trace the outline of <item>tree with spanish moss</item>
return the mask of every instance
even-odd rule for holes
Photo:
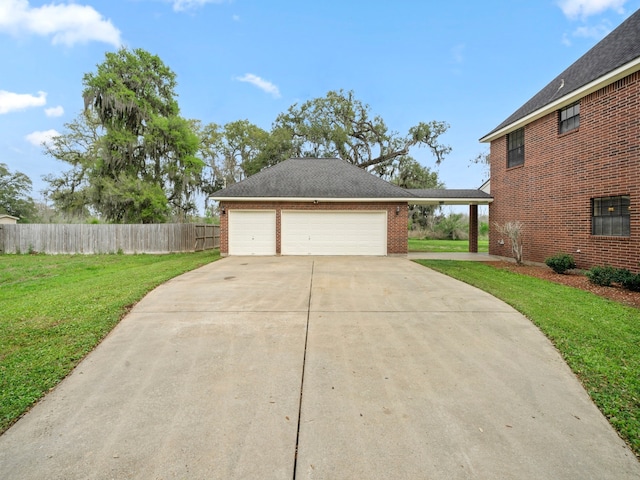
[[[194,196],[200,189],[201,174],[204,164],[197,156],[199,141],[190,122],[181,117],[176,97],[176,76],[159,58],[142,49],[130,50],[123,48],[115,52],[107,53],[104,62],[98,65],[95,72],[85,74],[83,79],[85,112],[74,123],[67,125],[67,132],[55,140],[53,146],[47,149],[47,154],[72,165],[72,169],[60,176],[49,176],[50,195],[59,208],[77,210],[87,208],[108,221],[119,223],[159,223],[169,219],[182,220],[196,211]]]
[[[278,116],[273,125],[273,131],[284,130],[291,138],[293,155],[300,157],[337,157],[389,179],[397,168],[400,159],[408,156],[412,147],[428,147],[438,166],[452,149],[448,146],[440,143],[440,136],[446,132],[449,126],[446,122],[437,121],[421,122],[411,128],[403,135],[389,129],[381,117],[371,113],[371,107],[356,98],[353,91],[328,91],[327,96],[309,100],[299,105],[295,104]]]

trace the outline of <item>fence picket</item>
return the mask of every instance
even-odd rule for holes
[[[112,225],[76,224],[17,224],[15,225],[1,225],[0,230],[0,253],[24,253],[35,252],[51,254],[101,254],[122,252],[127,254],[140,253],[162,253],[200,251],[220,247],[220,226],[196,224],[119,224]]]

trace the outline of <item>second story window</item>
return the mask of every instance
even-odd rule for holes
[[[559,112],[559,134],[562,134],[578,128],[580,124],[580,103],[576,102],[563,108]]]
[[[509,168],[524,164],[524,128],[521,128],[512,132],[507,135],[507,146],[508,150],[507,167]]]

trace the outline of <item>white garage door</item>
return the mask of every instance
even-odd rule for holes
[[[228,237],[230,255],[275,255],[276,251],[275,215],[275,211],[253,211],[229,210],[228,226],[229,230]]]
[[[282,255],[386,255],[387,222],[386,211],[358,212],[332,212],[283,211],[281,218],[281,227]]]

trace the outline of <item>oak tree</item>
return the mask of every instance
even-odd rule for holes
[[[312,99],[301,104],[294,104],[286,112],[279,115],[274,123],[274,130],[284,130],[290,135],[294,157],[337,157],[363,168],[372,170],[382,176],[387,176],[392,172],[394,164],[401,158],[409,155],[411,148],[415,146],[428,147],[435,158],[435,163],[439,165],[451,148],[440,143],[439,138],[448,128],[448,124],[438,121],[422,122],[413,127],[404,135],[390,130],[380,116],[372,114],[369,105],[364,104],[354,96],[354,91],[329,91],[325,97]]]
[[[158,57],[140,49],[130,50],[124,48],[106,54],[105,61],[97,66],[96,72],[85,74],[83,80],[85,113],[72,124],[67,125],[68,132],[57,138],[47,152],[55,158],[70,163],[73,169],[58,176],[47,177],[51,187],[51,197],[60,208],[74,210],[89,208],[107,221],[130,223],[153,223],[164,222],[170,217],[181,221],[196,210],[194,194],[199,191],[201,173],[204,163],[196,156],[199,146],[199,140],[190,122],[181,117],[176,97],[176,76]]]
[[[19,222],[28,222],[33,221],[36,214],[35,202],[30,195],[32,188],[32,181],[26,174],[17,171],[11,172],[6,164],[0,162],[0,214],[7,214],[19,218]]]

